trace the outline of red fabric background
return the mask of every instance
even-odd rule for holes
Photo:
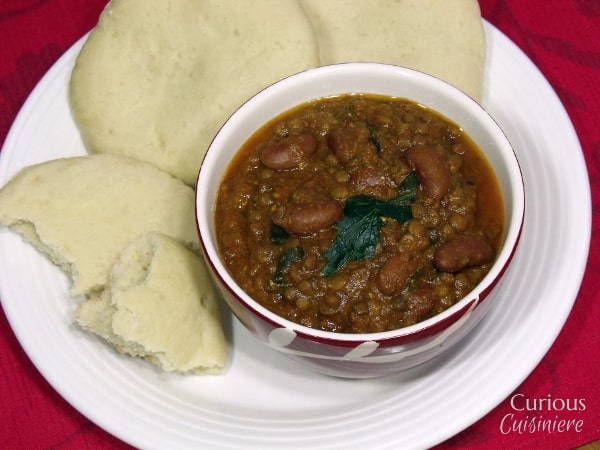
[[[515,392],[529,398],[585,399],[586,409],[580,415],[585,424],[581,432],[554,433],[502,434],[499,428],[502,417],[512,411],[509,398],[478,422],[441,445],[438,449],[537,448],[570,449],[600,438],[600,365],[598,361],[600,342],[600,296],[597,291],[600,278],[600,125],[600,0],[480,0],[482,15],[512,39],[538,66],[553,86],[567,109],[581,141],[589,173],[593,199],[592,241],[587,269],[575,306],[556,342],[536,369]],[[63,52],[94,25],[107,0],[9,0],[0,3],[0,143],[4,142],[7,133],[22,104],[38,81]],[[9,326],[4,313],[0,313],[0,449],[25,449],[123,449],[129,447],[96,426],[74,409],[53,390],[25,355]]]

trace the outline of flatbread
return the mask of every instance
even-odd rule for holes
[[[296,0],[111,0],[79,53],[70,81],[70,98],[74,119],[89,150],[94,152],[126,155],[152,163],[189,184],[194,186],[201,161],[212,139],[226,119],[247,99],[268,85],[286,76],[318,65],[317,44],[309,21]]]
[[[299,0],[314,26],[319,48],[320,61],[321,65],[348,62],[379,62],[405,66],[431,74],[454,85],[478,101],[482,98],[486,42],[478,2],[472,0]]]
[[[23,168],[0,191],[0,224],[7,226],[22,236],[62,269],[72,280],[71,295],[76,296],[101,290],[105,285],[109,271],[125,245],[149,231],[161,232],[200,252],[194,211],[195,199],[193,190],[180,181],[150,164],[121,156],[95,155],[58,159]]]
[[[227,346],[222,327],[217,296],[203,259],[176,241],[162,234],[148,233],[127,246],[112,269],[107,288],[101,294],[79,305],[74,314],[74,320],[82,327],[104,338],[120,352],[136,357],[143,358],[167,371],[185,374],[222,374],[226,362]]]

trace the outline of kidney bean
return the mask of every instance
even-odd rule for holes
[[[430,316],[432,311],[435,306],[436,302],[434,291],[430,286],[425,286],[411,293],[407,303],[407,311],[405,320],[406,326],[423,320]]]
[[[376,280],[376,284],[379,291],[385,295],[393,295],[402,291],[407,284],[409,279],[417,269],[419,264],[418,259],[405,253],[398,253],[391,256],[385,261],[380,269]]]
[[[263,149],[259,156],[261,163],[268,168],[275,170],[289,170],[299,167],[301,163],[306,161],[316,152],[318,144],[317,140],[310,132],[288,136],[280,140],[273,142]]]
[[[438,201],[442,199],[448,190],[450,183],[450,173],[442,157],[438,155],[432,147],[422,144],[418,144],[406,150],[405,158],[410,167],[414,170],[418,177],[422,188],[426,195],[431,198]]]
[[[343,208],[337,201],[330,199],[325,199],[309,203],[294,203],[287,206],[283,215],[274,219],[275,224],[280,226],[289,233],[295,235],[310,235],[320,230],[328,228],[334,225],[343,216]]]
[[[328,137],[328,144],[330,149],[341,164],[344,165],[354,160],[360,160],[365,162],[371,159],[375,154],[375,147],[373,143],[369,141],[370,131],[365,127],[357,127],[353,128],[348,127],[332,129]]]
[[[397,186],[387,173],[374,167],[360,167],[351,174],[351,185],[360,193],[371,195],[384,199],[391,199],[398,195]]]
[[[436,251],[433,260],[434,265],[441,271],[454,273],[470,267],[474,267],[482,265],[491,261],[494,256],[494,251],[489,243],[483,238],[479,236],[460,235],[442,244]]]
[[[355,152],[355,140],[345,134],[339,130],[334,130],[329,134],[328,143],[332,151],[341,163],[344,164],[352,159]]]

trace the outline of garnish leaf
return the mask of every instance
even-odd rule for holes
[[[304,248],[298,246],[286,249],[281,256],[275,273],[272,280],[271,279],[268,286],[272,289],[280,288],[289,285],[287,281],[287,276],[289,269],[293,263],[301,261],[303,259],[305,252]]]
[[[276,245],[280,245],[282,244],[288,239],[289,235],[283,228],[277,225],[273,224],[272,224],[269,231],[270,231],[270,239],[272,243]]]
[[[345,265],[348,261],[368,259],[374,257],[379,238],[382,221],[379,215],[374,212],[370,214],[361,216],[355,215],[348,215],[335,225],[338,235],[330,247],[325,251],[324,256],[328,261],[322,272],[325,276],[329,276],[336,272]]]
[[[382,149],[381,143],[377,135],[377,132],[373,124],[367,122],[366,126],[370,132],[370,135],[369,140],[375,145],[377,153],[380,153]]]
[[[366,216],[374,213],[378,215],[393,218],[401,222],[409,220],[412,216],[410,204],[408,201],[396,201],[397,198],[387,201],[382,200],[366,195],[359,195],[361,196],[352,197],[348,199],[344,209],[344,214],[348,216]]]
[[[342,268],[348,262],[374,258],[379,240],[381,227],[383,223],[382,217],[389,217],[401,222],[409,221],[412,217],[411,205],[414,200],[416,191],[419,184],[416,174],[412,173],[405,178],[399,189],[399,195],[391,200],[381,200],[371,196],[363,195],[349,198],[346,202],[344,209],[344,217],[335,226],[337,237],[323,255],[328,260],[322,272],[325,276],[330,276]]]
[[[397,202],[413,201],[415,197],[416,191],[420,183],[418,177],[415,172],[410,172],[404,179],[401,184],[398,190],[400,195],[391,201]]]

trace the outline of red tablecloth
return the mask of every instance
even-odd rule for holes
[[[598,361],[600,341],[600,296],[597,291],[600,277],[600,0],[480,0],[483,16],[507,35],[533,60],[554,87],[572,119],[582,145],[589,173],[593,200],[593,234],[587,270],[574,308],[556,342],[535,370],[514,392],[530,399],[553,398],[584,400],[585,408],[578,417],[584,421],[581,431],[557,433],[500,433],[500,421],[511,410],[510,397],[478,422],[441,445],[439,449],[462,448],[535,448],[570,449],[600,438],[600,365]],[[0,2],[0,144],[4,139],[22,104],[38,81],[63,52],[94,25],[106,0],[7,0]],[[90,422],[57,394],[32,364],[19,345],[4,315],[0,312],[0,448],[9,449],[54,448],[66,449],[101,448],[120,449],[129,447]]]

